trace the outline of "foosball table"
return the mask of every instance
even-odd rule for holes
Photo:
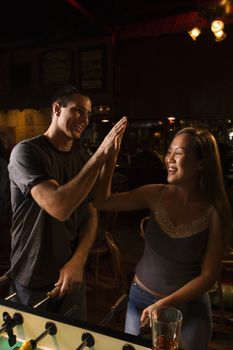
[[[151,345],[149,340],[138,337],[121,332],[115,331],[98,326],[92,325],[88,323],[74,320],[54,314],[38,310],[5,300],[0,300],[0,317],[2,320],[0,332],[0,350],[80,350],[84,349],[97,350],[142,350],[151,349]]]

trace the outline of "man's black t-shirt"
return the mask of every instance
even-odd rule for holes
[[[75,143],[69,152],[63,152],[56,150],[44,135],[40,135],[31,139],[23,141],[16,145],[12,151],[9,166],[9,175],[11,183],[11,197],[13,214],[12,221],[12,240],[11,263],[11,277],[23,285],[32,288],[43,288],[56,282],[59,276],[59,270],[71,257],[78,243],[78,230],[83,220],[88,202],[88,199],[84,200],[81,204],[73,213],[67,221],[61,222],[52,217],[39,206],[33,199],[30,194],[31,188],[37,184],[48,179],[54,179],[61,185],[65,184],[75,176],[80,171],[84,164],[82,156]]]

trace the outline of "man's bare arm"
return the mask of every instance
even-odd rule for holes
[[[108,158],[115,147],[116,138],[124,132],[127,120],[124,116],[111,130],[93,156],[89,160],[75,177],[67,183],[62,186],[53,179],[45,181],[33,187],[31,191],[31,194],[36,202],[47,212],[58,220],[61,221],[66,221],[72,213],[88,195],[94,184],[99,174],[99,172],[104,163]]]

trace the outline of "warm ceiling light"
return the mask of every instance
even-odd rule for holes
[[[201,30],[197,27],[194,27],[193,29],[188,32],[188,33],[194,41],[195,41],[200,34],[201,34]]]
[[[220,0],[219,3],[220,6],[224,8],[226,14],[230,14],[231,10],[231,0]]]
[[[167,117],[169,124],[170,125],[174,124],[176,119],[177,118],[170,116],[172,117]]]
[[[226,35],[223,30],[224,28],[224,22],[221,20],[214,20],[211,24],[211,31],[214,33],[215,37],[215,41],[221,41],[225,39],[226,37]]]
[[[224,31],[220,31],[215,33],[214,32],[215,37],[215,41],[221,41],[225,39],[227,35],[226,35]]]
[[[212,20],[211,27],[212,32],[215,32],[213,33],[220,31],[222,31],[224,28],[224,22],[221,20],[214,20],[213,22]]]

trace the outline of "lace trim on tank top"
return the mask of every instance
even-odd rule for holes
[[[169,236],[173,238],[178,238],[189,237],[194,235],[207,229],[208,227],[209,218],[211,210],[211,208],[207,213],[207,214],[200,217],[196,219],[189,223],[184,224],[174,225],[172,221],[168,217],[164,207],[163,200],[163,195],[164,191],[163,189],[159,200],[159,201],[156,206],[154,212],[155,219],[156,221],[159,225],[162,230]]]

